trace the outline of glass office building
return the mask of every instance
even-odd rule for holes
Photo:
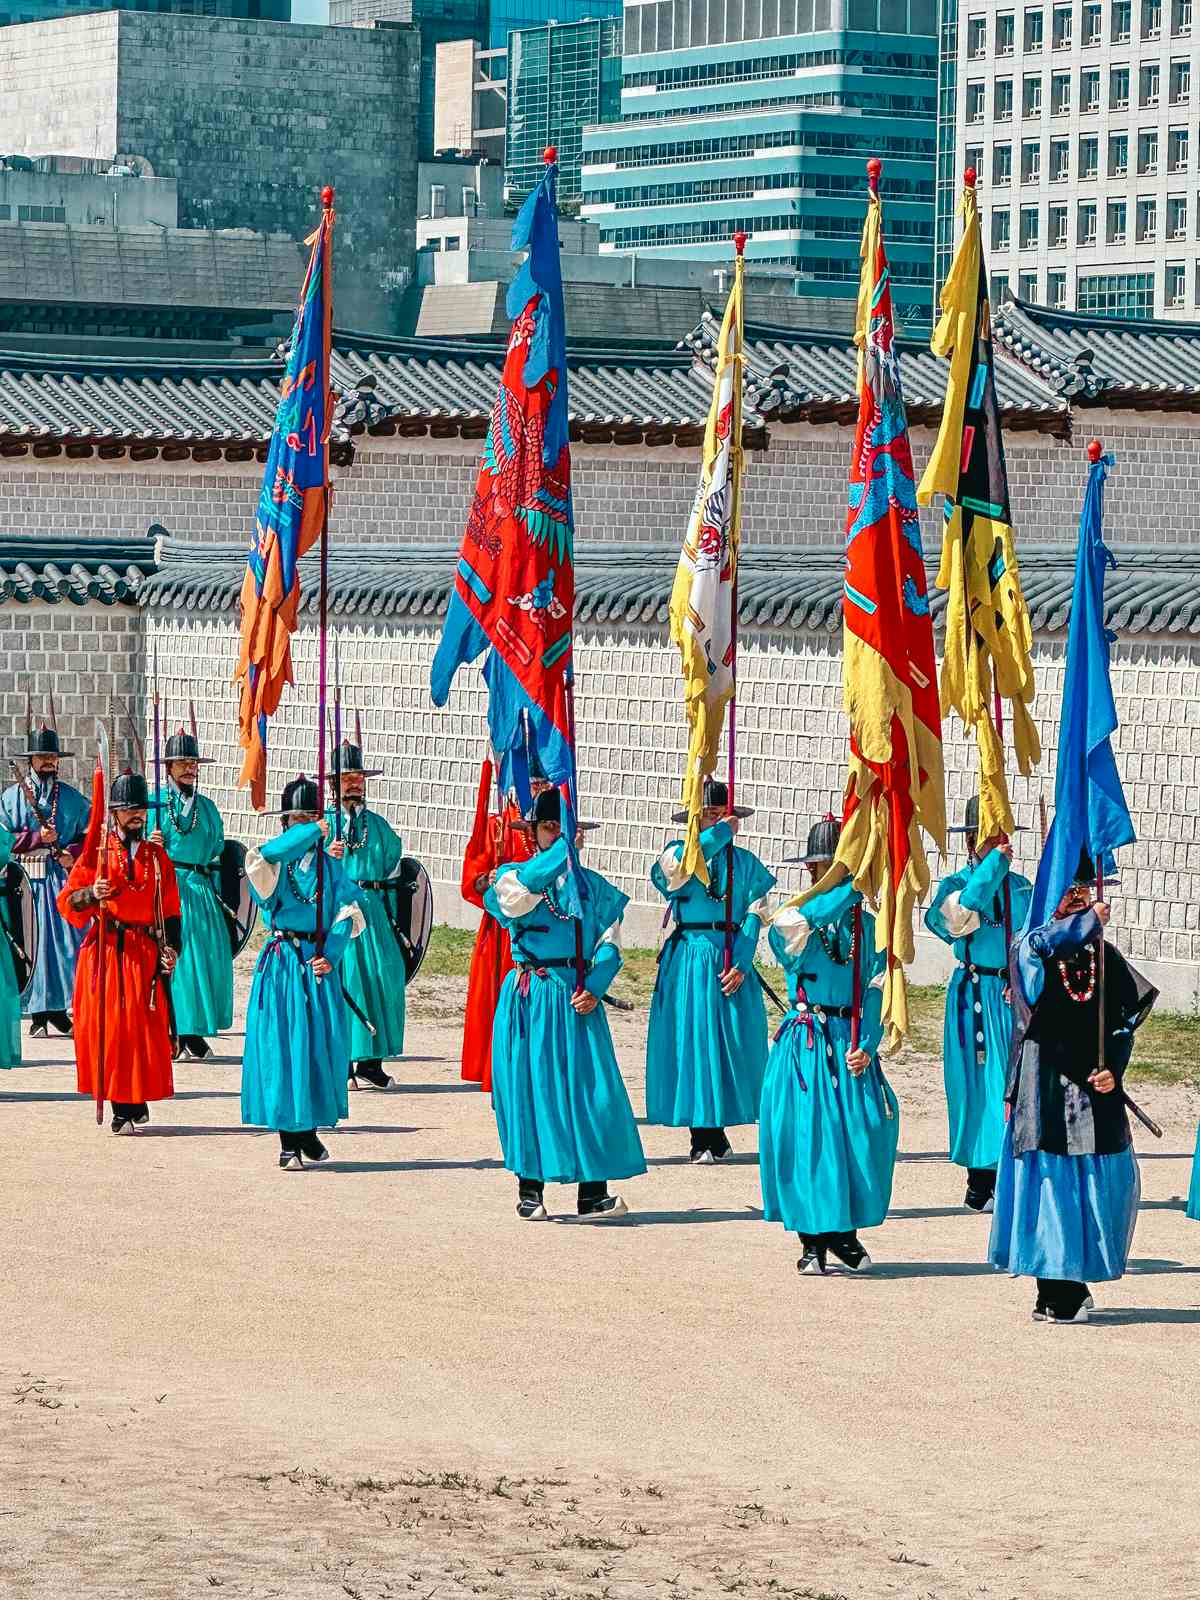
[[[507,47],[509,34],[515,31],[546,26],[550,21],[566,25],[579,21],[621,16],[622,0],[492,0],[489,10],[489,48]]]
[[[218,16],[245,19],[291,21],[291,0],[112,0],[102,5],[74,0],[0,0],[0,26],[53,19],[101,9],[126,9],[147,12]]]
[[[622,26],[618,17],[562,25],[550,24],[511,33],[508,54],[505,201],[518,205],[542,177],[544,148],[553,144],[559,153],[559,204],[570,214],[579,203],[583,127],[620,116]]]

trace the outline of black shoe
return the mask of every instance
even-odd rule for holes
[[[732,1152],[732,1147],[723,1129],[716,1132],[712,1139],[710,1145],[711,1153],[715,1161],[719,1162],[727,1158]]]
[[[583,1221],[607,1221],[625,1216],[628,1209],[620,1195],[606,1194],[598,1197],[579,1200],[577,1210],[578,1218]]]
[[[828,1239],[828,1249],[841,1264],[851,1271],[862,1274],[869,1271],[874,1263],[855,1235],[843,1235]]]
[[[203,1060],[213,1055],[213,1050],[204,1037],[196,1035],[188,1035],[179,1037],[179,1044],[181,1051],[186,1052],[192,1059]]]
[[[809,1244],[805,1246],[803,1255],[797,1260],[797,1270],[803,1275],[823,1275],[826,1271],[826,1250],[824,1246]]]
[[[529,1221],[546,1220],[548,1214],[540,1196],[521,1196],[516,1207],[516,1213],[519,1219]]]
[[[135,1108],[130,1119],[135,1125],[140,1126],[150,1123],[150,1115],[148,1107],[144,1102]]]
[[[304,1170],[303,1161],[299,1150],[281,1150],[278,1160],[279,1170],[292,1172]]]
[[[32,1017],[30,1034],[31,1038],[48,1038],[48,1016],[44,1014],[36,1014]]]
[[[390,1090],[395,1080],[384,1071],[380,1062],[361,1061],[353,1064],[350,1077],[359,1089],[366,1088],[382,1091]]]
[[[994,1209],[994,1198],[993,1194],[968,1188],[964,1197],[964,1206],[973,1211],[980,1214],[991,1214]]]
[[[114,1113],[111,1122],[111,1130],[114,1135],[132,1135],[136,1132],[134,1122],[132,1118]]]
[[[307,1160],[315,1164],[320,1164],[330,1159],[329,1152],[314,1132],[297,1136],[296,1143],[300,1154]]]
[[[50,1024],[62,1035],[70,1038],[73,1034],[73,1027],[71,1018],[66,1010],[47,1013]]]

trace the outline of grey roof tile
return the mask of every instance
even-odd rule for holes
[[[152,537],[115,540],[93,539],[62,540],[33,536],[0,538],[0,602],[30,603],[36,601],[84,605],[94,600],[106,605],[135,604],[143,579],[156,570],[155,541]]]
[[[994,318],[994,339],[1001,349],[1075,405],[1139,406],[1157,409],[1200,409],[1200,324],[1174,321],[1135,320],[1048,309],[1013,299],[1000,306]]]

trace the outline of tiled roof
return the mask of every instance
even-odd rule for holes
[[[265,459],[284,366],[274,356],[247,354],[232,346],[228,355],[195,357],[166,344],[161,353],[101,355],[91,351],[77,355],[0,351],[0,455],[148,457],[244,460]],[[450,341],[389,338],[337,333],[332,366],[334,387],[348,396],[365,382],[372,415],[334,433],[334,455],[344,457],[351,433],[483,437],[493,405],[504,349]],[[571,367],[571,437],[592,442],[694,444],[701,439],[711,395],[711,380],[686,352],[627,349],[616,351],[586,350]],[[747,443],[765,444],[761,419],[751,413],[747,418]]]
[[[850,334],[779,327],[750,321],[745,328],[749,400],[766,421],[850,422],[857,417],[857,352]],[[1070,429],[1067,401],[1047,382],[1013,362],[1001,359],[996,362],[997,387],[1005,423],[1010,428],[1034,429],[1064,434]],[[906,409],[910,423],[936,425],[942,416],[948,364],[930,350],[928,341],[897,340]],[[719,335],[720,320],[710,311],[683,343],[707,362],[711,362]]]
[[[138,589],[145,577],[156,570],[154,538],[114,540],[90,539],[62,540],[34,537],[0,539],[0,605],[7,601],[85,604],[95,600],[107,605],[136,603]]]
[[[329,556],[331,613],[371,618],[440,618],[444,613],[457,551],[445,545],[336,545]],[[739,574],[740,619],[745,627],[834,631],[839,625],[844,552],[840,546],[746,549]],[[1200,635],[1200,552],[1177,546],[1114,546],[1119,566],[1107,576],[1108,623],[1119,631]],[[668,599],[679,553],[673,545],[589,545],[578,550],[576,570],[578,620],[592,624],[666,624]],[[160,545],[161,570],[142,585],[142,603],[195,613],[234,609],[245,567],[245,546],[187,545],[167,538]],[[1021,551],[1022,576],[1034,626],[1042,632],[1063,632],[1068,620],[1075,562],[1075,545],[1032,545]],[[311,613],[317,604],[316,570],[312,559],[302,563],[303,608]],[[933,595],[933,614],[940,627],[946,597],[939,591]]]
[[[1200,323],[1129,320],[1047,309],[1014,299],[998,308],[994,321],[995,342],[1032,373],[1074,404],[1099,404],[1133,408],[1200,410]]]

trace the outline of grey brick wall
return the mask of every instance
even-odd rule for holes
[[[1113,666],[1121,728],[1116,747],[1140,838],[1126,855],[1115,918],[1123,948],[1159,982],[1171,1004],[1187,1008],[1200,994],[1200,646],[1140,638],[1120,645]],[[461,853],[471,822],[484,740],[484,694],[475,668],[461,673],[447,708],[438,711],[428,699],[428,671],[437,636],[432,627],[351,620],[338,627],[347,714],[360,709],[369,759],[386,769],[373,794],[436,880],[438,919],[466,924],[472,915],[458,897]],[[581,811],[604,825],[587,843],[587,859],[633,896],[627,927],[631,941],[652,943],[661,915],[645,876],[668,831],[686,748],[675,657],[662,634],[584,629],[577,643]],[[840,641],[829,636],[762,634],[743,639],[738,723],[740,784],[759,813],[746,825],[745,842],[776,864],[802,838],[811,819],[838,802],[844,775],[845,730],[840,708]],[[205,743],[218,760],[205,777],[236,833],[255,840],[276,823],[250,813],[244,793],[235,793],[234,707],[228,677],[235,652],[232,617],[186,619],[154,611],[147,614],[147,637],[158,640],[160,663],[170,663],[165,687],[176,704],[194,693]],[[270,795],[299,771],[315,769],[315,638],[303,627],[294,642],[298,691],[289,694],[271,730]],[[1056,725],[1062,688],[1063,642],[1040,638],[1036,649],[1039,689],[1035,712],[1046,747],[1041,778],[1012,780],[1020,821],[1035,829],[1039,791],[1052,799]],[[951,809],[957,814],[974,782],[974,759],[955,727],[947,731],[946,752]],[[922,939],[917,974],[934,978],[946,969],[940,946]],[[1038,850],[1033,830],[1019,837],[1020,864],[1031,871]],[[797,869],[785,868],[784,886],[799,887]]]
[[[1118,458],[1106,508],[1106,534],[1114,543],[1200,540],[1200,499],[1194,494],[1193,465],[1200,420],[1185,416],[1083,413],[1075,441],[1011,432],[1007,441],[1018,544],[1075,538],[1084,479],[1084,442],[1097,432]],[[178,537],[206,542],[237,541],[247,535],[262,476],[257,464],[131,463],[18,459],[0,460],[0,534],[141,534],[157,521]],[[353,467],[339,478],[334,505],[334,536],[354,542],[458,542],[472,495],[480,446],[467,440],[366,440]],[[831,426],[778,428],[767,451],[753,453],[746,481],[744,535],[754,545],[837,542],[844,529],[845,481],[852,430]],[[577,445],[572,455],[579,539],[679,542],[690,510],[697,475],[697,452],[666,448]],[[940,511],[923,514],[927,554],[940,548]],[[918,473],[928,458],[934,435],[914,429],[913,444]]]

